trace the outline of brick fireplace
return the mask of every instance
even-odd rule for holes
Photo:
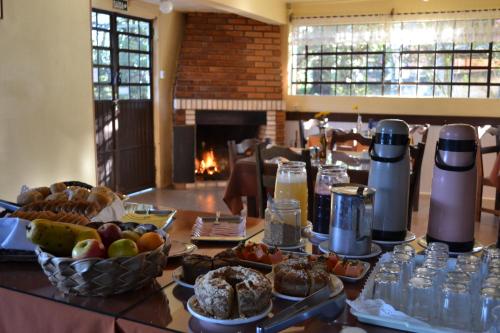
[[[203,119],[229,112],[233,113],[230,118],[234,121],[236,114],[241,115],[243,126],[246,118],[242,112],[252,112],[264,114],[264,123],[260,125],[256,135],[259,139],[267,139],[273,143],[282,144],[284,140],[285,106],[282,93],[281,52],[281,36],[280,27],[266,24],[232,14],[206,13],[187,13],[184,36],[179,57],[174,94],[174,125],[181,126],[198,126],[195,135],[199,129],[197,121],[203,111]],[[231,137],[231,131],[227,131],[228,137],[224,140],[233,140],[242,138]],[[194,153],[200,155],[199,151]],[[196,149],[200,149],[198,144]]]

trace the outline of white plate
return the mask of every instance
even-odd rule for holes
[[[450,255],[454,256],[462,254],[471,254],[480,252],[483,248],[484,246],[480,243],[476,241],[475,240],[474,245],[472,251],[466,252],[454,252],[450,251],[449,254]],[[425,236],[421,236],[423,237],[418,238],[417,243],[424,248],[427,248],[427,242]]]
[[[299,249],[305,247],[306,243],[306,238],[301,237],[301,238],[298,245],[292,246],[275,246],[282,250],[292,250]],[[269,244],[263,241],[261,242],[269,247],[274,247],[274,245]]]
[[[190,243],[186,243],[175,240],[172,240],[172,243],[171,248],[169,254],[169,258],[179,257],[191,253],[197,249],[196,245]]]
[[[305,297],[301,297],[288,295],[277,292],[274,288],[274,279],[273,272],[270,273],[265,276],[271,281],[272,287],[272,291],[273,295],[277,297],[285,300],[294,301],[301,301],[305,299]],[[331,273],[330,274],[330,279],[334,289],[331,295],[331,297],[335,297],[336,296],[342,292],[344,288],[344,286],[342,282],[339,277]]]
[[[268,316],[272,309],[272,300],[268,307],[262,312],[254,316],[245,318],[223,319],[219,319],[211,317],[205,313],[200,309],[195,294],[189,298],[187,304],[187,308],[190,314],[196,318],[210,323],[225,325],[240,325],[250,323],[261,319]]]
[[[194,285],[188,283],[182,280],[183,274],[183,270],[182,266],[180,266],[172,272],[172,277],[175,282],[179,285],[187,288],[194,289]]]
[[[381,247],[377,244],[373,243],[371,245],[371,253],[364,255],[347,255],[339,253],[335,253],[339,256],[344,258],[357,259],[363,259],[375,257],[379,255],[382,251]],[[322,242],[319,245],[319,249],[324,253],[334,252],[329,250],[329,240],[326,241]]]
[[[383,245],[396,245],[401,244],[408,243],[416,239],[416,235],[412,232],[411,231],[407,231],[406,234],[405,239],[401,241],[384,241],[372,239],[372,242]]]

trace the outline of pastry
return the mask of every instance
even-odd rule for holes
[[[32,212],[43,211],[61,212],[74,213],[78,214],[83,215],[90,219],[97,215],[99,211],[97,203],[88,202],[83,200],[74,200],[70,201],[64,200],[51,200],[49,201],[41,201],[32,203],[24,206],[20,208],[20,211]]]
[[[269,304],[271,295],[271,285],[269,280],[261,273],[252,269],[239,266],[232,267],[224,267],[211,271],[204,275],[197,278],[194,289],[197,301],[202,309],[210,315],[216,318],[227,319],[233,317],[249,317],[255,315],[264,311]]]
[[[311,261],[306,257],[301,258],[292,258],[284,261],[273,267],[274,275],[274,287],[277,292],[287,295],[301,297],[307,297],[327,285],[330,281],[330,277],[327,269],[326,258],[320,257],[315,261]]]
[[[95,192],[91,192],[87,198],[87,201],[96,203],[99,207],[99,211],[111,204],[112,200],[109,196],[104,194]]]
[[[88,196],[89,196],[90,192],[89,190],[81,187],[73,186],[71,187],[69,187],[66,192],[68,194],[69,198],[69,200],[87,200]]]
[[[64,183],[60,182],[56,183],[55,183],[51,185],[50,184],[50,189],[51,193],[57,193],[65,191],[67,187]]]
[[[43,199],[44,198],[51,194],[51,191],[49,187],[43,186],[45,187],[39,187],[32,189],[39,192],[43,195]]]
[[[183,279],[184,281],[190,284],[194,284],[197,277],[201,275],[205,274],[210,271],[213,267],[213,262],[211,257],[203,255],[192,254],[182,257]]]
[[[182,260],[183,274],[183,281],[184,281],[190,284],[194,284],[197,277],[206,273],[214,269],[220,268],[226,266],[235,266],[239,264],[238,258],[235,255],[233,250],[229,249],[223,251],[216,255],[212,258],[209,256],[195,254],[184,256]]]
[[[10,215],[10,217],[15,217],[31,221],[37,219],[45,219],[53,221],[63,222],[76,224],[81,225],[86,225],[90,223],[89,219],[79,214],[62,212],[56,213],[49,211],[33,211],[27,212],[18,210]]]
[[[55,200],[60,201],[67,201],[68,199],[68,195],[64,192],[56,192],[47,196],[44,200],[47,201],[51,201]]]
[[[16,200],[19,205],[25,205],[30,203],[39,201],[44,199],[44,196],[39,192],[33,189],[22,193],[17,196],[17,200]]]

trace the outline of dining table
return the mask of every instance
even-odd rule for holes
[[[193,294],[193,290],[178,285],[172,278],[172,272],[181,265],[181,257],[170,258],[163,274],[146,287],[141,289],[107,297],[90,297],[62,294],[51,284],[37,262],[0,262],[0,332],[118,332],[122,333],[145,332],[253,332],[259,322],[238,326],[226,326],[208,323],[191,316],[186,307],[187,301]],[[310,319],[289,328],[285,332],[339,332],[345,327],[359,327],[368,332],[382,333],[395,332],[395,330],[361,323],[350,313],[348,305],[335,320],[328,320],[318,317]],[[191,242],[191,229],[197,217],[214,215],[209,213],[179,210],[168,232],[173,241],[187,243]],[[246,217],[246,234],[248,241],[259,242],[263,239],[264,219]],[[229,242],[205,242],[196,242],[197,248],[194,253],[212,256],[237,244]],[[344,282],[344,289],[347,299],[353,300],[358,297],[366,281],[366,277],[356,282]],[[273,298],[273,308],[271,313],[275,314],[294,304],[293,302]],[[310,253],[319,253],[318,247],[308,241],[304,250]],[[378,258],[367,259],[373,267]],[[412,243],[418,250],[422,248],[415,241]]]
[[[242,198],[246,198],[247,208],[247,216],[258,217],[257,196],[257,188],[256,159],[254,154],[250,156],[236,161],[228,180],[225,193],[223,199],[230,211],[234,214],[240,214],[244,207]],[[344,164],[351,181],[350,182],[367,185],[370,165],[370,160],[369,156],[366,152],[342,151],[331,151],[331,163]],[[318,163],[312,163],[313,180],[317,171]]]

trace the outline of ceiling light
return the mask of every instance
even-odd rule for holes
[[[174,7],[173,2],[170,0],[160,0],[160,5],[159,7],[161,12],[165,14],[171,13]]]

